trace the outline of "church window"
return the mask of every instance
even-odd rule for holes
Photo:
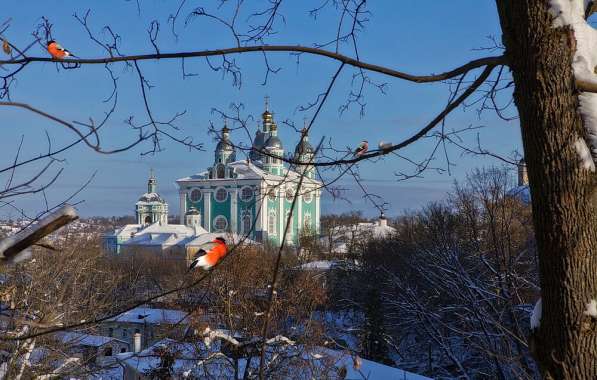
[[[304,217],[304,228],[306,229],[310,229],[311,227],[311,216],[310,214],[306,214]]]
[[[146,216],[144,221],[146,225],[147,224],[151,224],[152,222],[151,216]]]
[[[289,188],[286,188],[286,193],[285,193],[287,201],[291,201],[293,200],[295,191],[291,187],[287,187]]]
[[[276,215],[275,211],[271,211],[268,216],[268,233],[272,235],[276,235]]]
[[[250,201],[253,197],[253,190],[250,186],[246,186],[241,189],[241,200],[246,201]]]
[[[227,218],[221,215],[219,215],[215,217],[214,221],[214,225],[216,232],[223,232],[227,230],[228,224]]]
[[[227,190],[225,188],[221,187],[217,189],[215,193],[215,197],[216,201],[221,202],[223,202],[227,200],[228,194]]]
[[[217,165],[216,170],[217,174],[217,178],[225,178],[225,166],[221,163]]]
[[[197,189],[195,189],[191,191],[190,196],[191,201],[196,202],[197,202],[201,199],[202,195],[201,191]]]
[[[268,195],[270,200],[273,201],[275,201],[276,197],[276,191],[274,187],[270,187],[268,191]]]
[[[311,203],[311,202],[313,198],[313,190],[308,190],[307,192],[303,194],[303,199],[305,203]]]
[[[111,356],[112,356],[112,347],[107,347],[104,352],[104,356],[108,357]]]
[[[245,212],[243,217],[242,220],[242,230],[244,234],[249,234],[251,230],[252,220],[251,215],[249,212]]]

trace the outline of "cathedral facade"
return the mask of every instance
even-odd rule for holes
[[[285,155],[284,145],[278,135],[278,129],[273,117],[267,108],[262,115],[262,123],[255,136],[249,157],[237,160],[235,145],[232,141],[229,130],[225,125],[221,132],[220,140],[215,149],[213,164],[203,172],[177,180],[180,206],[180,224],[188,224],[191,219],[209,232],[216,233],[228,232],[245,235],[250,239],[260,242],[268,242],[279,246],[283,239],[287,219],[291,215],[291,222],[286,235],[286,243],[290,245],[297,244],[301,234],[318,234],[320,227],[320,208],[321,182],[314,178],[314,167],[307,164],[314,161],[314,150],[308,140],[307,132],[303,130],[302,135],[292,154]],[[292,158],[307,165],[288,166],[281,158]],[[290,215],[293,201],[295,203],[294,212]]]

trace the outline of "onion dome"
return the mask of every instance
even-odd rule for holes
[[[309,144],[307,131],[304,127],[301,133],[301,139],[300,141],[297,145],[295,149],[295,154],[299,155],[304,154],[313,154],[314,150],[310,143]]]
[[[278,137],[279,136],[270,136],[266,141],[264,144],[263,148],[270,149],[283,149],[283,145],[281,141]]]
[[[216,151],[234,151],[234,148],[230,141],[229,136],[229,129],[226,125],[222,130],[222,137],[218,143],[216,147]]]

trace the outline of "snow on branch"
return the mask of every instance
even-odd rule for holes
[[[0,258],[8,262],[16,262],[23,259],[23,255],[27,249],[46,236],[78,218],[76,211],[71,205],[66,205],[58,210],[47,215],[36,223],[14,235],[6,238],[0,241]]]
[[[573,32],[576,43],[572,66],[576,83],[581,92],[579,96],[579,108],[585,128],[585,138],[577,140],[574,145],[584,169],[595,172],[595,163],[597,163],[597,42],[597,31],[586,22],[587,6],[591,3],[587,0],[550,0],[550,12],[554,15],[553,28],[569,26]]]
[[[535,330],[539,328],[542,312],[542,299],[540,298],[535,305],[532,312],[530,319],[530,324],[531,330]]]
[[[265,342],[267,346],[268,345],[279,344],[285,343],[283,344],[294,345],[295,342],[286,337],[285,337],[281,335],[278,335],[274,337],[269,339]]]
[[[591,300],[586,306],[586,311],[583,313],[586,315],[597,319],[597,300],[593,299],[591,299]]]

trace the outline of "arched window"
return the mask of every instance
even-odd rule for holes
[[[120,353],[125,353],[126,352],[126,348],[122,347],[124,348],[121,348]]]
[[[252,218],[250,213],[248,212],[246,212],[242,218],[242,232],[245,234],[249,234],[251,230],[252,222]]]
[[[127,331],[128,330],[124,329],[122,331],[122,337],[125,338],[127,337]]]
[[[151,224],[152,222],[151,215],[150,217],[149,215],[145,217],[145,224]]]
[[[217,174],[217,178],[225,178],[225,167],[222,163],[218,164],[216,168]]]
[[[228,226],[228,222],[225,216],[219,215],[214,218],[214,222],[213,222],[216,232],[225,232]]]
[[[311,190],[307,190],[303,195],[303,201],[306,203],[311,203],[311,202],[313,198],[313,191]]]
[[[218,202],[223,202],[227,200],[228,194],[227,190],[225,188],[221,187],[217,189],[215,195],[215,200]]]
[[[193,189],[190,194],[190,197],[191,201],[196,202],[197,202],[200,200],[201,200],[202,195],[201,191],[197,189]]]
[[[311,216],[310,214],[306,214],[304,217],[304,228],[308,230],[310,230],[312,228],[311,225]]]
[[[104,352],[104,356],[108,357],[111,356],[112,356],[112,347],[106,347]]]
[[[276,200],[276,191],[274,187],[270,187],[268,191],[269,200],[274,201]]]
[[[250,201],[253,197],[253,189],[249,186],[244,186],[241,190],[241,194],[240,196],[242,201]]]
[[[294,190],[293,188],[289,187],[286,189],[285,196],[286,194],[286,198],[290,203],[293,200],[295,191]]]
[[[269,215],[268,216],[268,233],[271,235],[276,235],[276,215],[275,211],[270,211]]]

